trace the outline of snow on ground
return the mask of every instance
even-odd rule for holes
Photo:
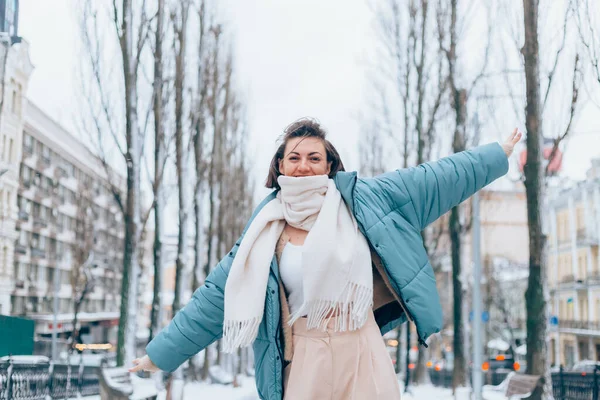
[[[259,399],[253,377],[241,377],[241,386],[237,388],[227,385],[212,384],[195,382],[186,384],[184,388],[184,400],[212,399],[225,400],[257,400]],[[440,400],[470,400],[470,388],[462,388],[457,391],[457,396],[453,397],[451,389],[435,387],[431,385],[415,386],[410,387],[408,392],[405,393],[401,382],[402,400],[427,400],[431,399]],[[498,400],[505,399],[504,394],[485,389],[482,396],[486,400]],[[100,400],[100,396],[92,396],[83,398],[86,400]],[[165,400],[165,393],[163,392],[158,395],[158,400]]]
[[[185,385],[184,392],[184,400],[210,399],[227,400],[259,400],[253,377],[243,377],[241,381],[242,386],[234,389],[231,385],[227,386],[215,384],[201,383],[189,383]],[[427,400],[431,399],[440,400],[470,400],[470,388],[462,388],[457,391],[457,396],[453,397],[451,389],[447,389],[431,386],[433,385],[422,385],[424,386],[412,387],[406,394],[402,388],[402,400]],[[505,399],[504,395],[501,393],[485,390],[482,397],[486,400],[500,400]],[[158,396],[158,400],[164,400],[164,393]]]

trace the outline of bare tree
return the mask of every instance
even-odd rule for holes
[[[70,351],[79,341],[79,331],[77,327],[78,321],[78,314],[89,293],[93,290],[94,284],[94,278],[91,271],[93,267],[94,258],[94,247],[96,239],[96,234],[94,226],[95,217],[90,198],[91,193],[85,189],[77,193],[76,205],[77,209],[76,224],[76,229],[77,233],[75,241],[72,245],[73,263],[71,270],[70,279],[74,303],[73,326],[73,332],[71,339]],[[87,189],[87,184],[82,182],[81,185]]]
[[[524,171],[524,182],[526,191],[529,234],[529,270],[528,287],[525,294],[527,317],[527,373],[543,376],[543,385],[534,392],[531,398],[538,399],[552,398],[552,390],[551,377],[547,355],[547,326],[546,313],[548,292],[546,270],[547,255],[546,238],[543,228],[542,208],[544,204],[546,177],[551,173],[549,169],[560,145],[572,131],[573,123],[579,108],[579,91],[582,79],[579,53],[575,50],[573,66],[573,77],[566,124],[557,124],[545,128],[556,133],[552,143],[551,151],[546,165],[544,165],[543,152],[546,140],[544,135],[543,114],[552,95],[560,58],[566,48],[567,37],[572,14],[570,6],[566,8],[561,34],[563,39],[553,57],[553,63],[547,75],[545,90],[543,92],[540,82],[543,75],[540,66],[540,56],[539,5],[537,1],[523,0],[524,45],[520,51],[523,57],[526,92],[525,119],[527,155]]]
[[[444,9],[443,2],[439,2],[437,21],[439,41],[448,61],[448,84],[450,91],[450,102],[454,115],[454,130],[451,150],[455,153],[466,151],[468,139],[467,128],[468,112],[467,108],[470,95],[476,87],[477,83],[484,75],[487,65],[491,34],[491,21],[487,22],[488,30],[484,61],[481,71],[475,78],[468,78],[458,67],[459,56],[460,32],[466,31],[465,26],[472,21],[467,21],[468,16],[473,15],[465,11],[464,8],[474,8],[473,3],[469,3],[461,8],[458,0],[450,0],[449,10]],[[452,388],[468,386],[468,376],[464,326],[463,303],[466,293],[462,280],[463,276],[461,254],[461,237],[468,231],[469,225],[468,221],[463,221],[463,206],[459,205],[451,210],[448,222],[451,251],[453,294],[453,341],[454,363]],[[467,14],[461,18],[459,14]]]
[[[179,206],[178,213],[179,228],[178,233],[178,249],[176,261],[175,290],[173,304],[173,315],[182,307],[181,301],[183,286],[184,275],[187,269],[188,217],[189,210],[186,190],[188,186],[187,161],[188,156],[187,148],[184,144],[184,98],[187,31],[187,23],[190,5],[189,0],[185,0],[177,5],[177,11],[172,13],[171,18],[173,22],[175,58],[175,131],[176,165]]]
[[[219,51],[221,31],[221,25],[216,25],[209,29],[211,36],[212,47],[210,51],[208,67],[210,68],[208,89],[207,106],[212,126],[212,139],[211,152],[208,170],[209,221],[208,222],[206,256],[205,261],[204,276],[208,277],[213,262],[214,247],[214,242],[215,221],[218,208],[217,199],[217,188],[215,184],[217,179],[218,164],[218,155],[220,151],[221,137],[219,111],[218,101],[220,92],[220,68]],[[209,348],[205,352],[205,358],[201,378],[207,380],[210,364],[210,359]]]
[[[447,89],[447,60],[437,40],[438,33],[435,26],[435,17],[438,4],[425,0],[410,0],[406,2],[397,0],[388,0],[373,7],[377,21],[378,42],[380,51],[375,58],[377,62],[376,66],[380,80],[374,87],[379,88],[388,88],[384,96],[379,93],[379,97],[384,99],[380,108],[381,118],[377,119],[391,138],[398,146],[403,156],[403,167],[420,164],[428,160],[435,150],[437,126],[443,116],[443,111]],[[426,357],[427,350],[424,346],[419,349],[419,355],[413,381],[417,383],[427,382]],[[423,242],[429,254],[433,249],[432,229],[423,232]],[[410,372],[407,361],[407,383]],[[406,344],[410,349],[410,337]],[[409,328],[406,335],[410,335]]]
[[[96,139],[97,152],[107,174],[113,196],[123,215],[125,224],[123,268],[122,274],[121,299],[117,352],[117,365],[123,365],[131,361],[135,356],[135,341],[139,268],[139,245],[143,227],[149,213],[142,215],[140,182],[143,145],[146,124],[140,122],[138,107],[138,78],[142,55],[149,32],[149,19],[147,14],[145,1],[123,0],[120,5],[113,1],[109,11],[116,44],[121,56],[119,66],[120,80],[118,89],[107,79],[105,71],[111,61],[104,52],[104,31],[100,25],[107,22],[98,17],[98,8],[89,0],[84,3],[81,19],[83,46],[87,56],[85,61],[93,79],[91,95],[87,97],[93,128],[87,131]],[[105,145],[111,140],[118,149],[126,169],[126,193],[122,193],[120,188],[113,183],[112,161],[108,156]],[[121,95],[115,95],[115,91],[119,91]]]
[[[163,45],[165,10],[165,0],[158,0],[156,18],[154,49],[153,109],[154,123],[154,178],[152,184],[153,193],[154,223],[153,255],[154,267],[153,290],[149,336],[148,341],[152,340],[155,334],[161,329],[162,315],[162,279],[163,267],[162,244],[162,220],[164,207],[163,178],[166,159],[166,150],[164,121],[165,111],[163,62]]]
[[[541,118],[540,73],[538,31],[538,9],[539,3],[535,0],[523,0],[524,10],[525,43],[522,52],[524,57],[526,84],[526,100],[527,162],[524,168],[529,232],[529,261],[530,265],[528,288],[526,292],[527,318],[527,373],[543,376],[543,386],[535,391],[531,398],[542,399],[552,398],[551,374],[548,367],[546,339],[547,330],[546,313],[546,292],[547,288],[545,274],[546,256],[545,245],[546,239],[542,229],[542,221],[541,208],[543,204],[544,172],[542,161],[543,140]]]

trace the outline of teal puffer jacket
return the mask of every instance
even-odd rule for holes
[[[493,143],[412,168],[396,170],[373,178],[357,178],[356,172],[339,172],[334,179],[346,203],[353,213],[369,243],[380,257],[393,289],[401,300],[409,315],[405,315],[401,307],[385,307],[376,314],[376,320],[383,334],[409,318],[415,322],[420,343],[424,344],[429,336],[440,331],[443,319],[434,275],[422,242],[421,232],[426,226],[482,188],[508,171],[507,157],[499,144]],[[225,285],[230,267],[240,242],[241,236],[230,252],[215,268],[207,278],[203,286],[196,290],[191,300],[146,348],[148,356],[163,371],[173,371],[187,359],[222,337]],[[283,399],[283,343],[280,313],[279,280],[277,261],[274,255],[268,280],[264,314],[254,346],[256,378],[257,388],[261,399],[278,400]],[[265,204],[276,197],[273,191],[255,210],[248,225]]]

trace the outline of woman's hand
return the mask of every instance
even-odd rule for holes
[[[514,147],[520,140],[522,136],[522,133],[517,129],[519,128],[515,128],[513,131],[505,141],[502,145],[502,147],[507,157],[510,157],[512,153],[513,153]]]
[[[145,355],[144,357],[133,360],[134,367],[131,368],[127,371],[131,372],[146,371],[153,373],[159,371],[159,369],[150,359],[148,355]]]

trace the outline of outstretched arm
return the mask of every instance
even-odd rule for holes
[[[389,207],[394,208],[402,206],[410,202],[414,210],[410,217],[414,225],[421,230],[460,203],[488,184],[505,174],[508,170],[508,157],[512,154],[515,145],[520,139],[522,135],[516,128],[502,145],[495,143],[481,146],[443,158],[435,162],[426,163],[415,167],[393,171],[379,176],[369,181],[369,185],[377,185],[381,192],[388,194],[385,198]]]

